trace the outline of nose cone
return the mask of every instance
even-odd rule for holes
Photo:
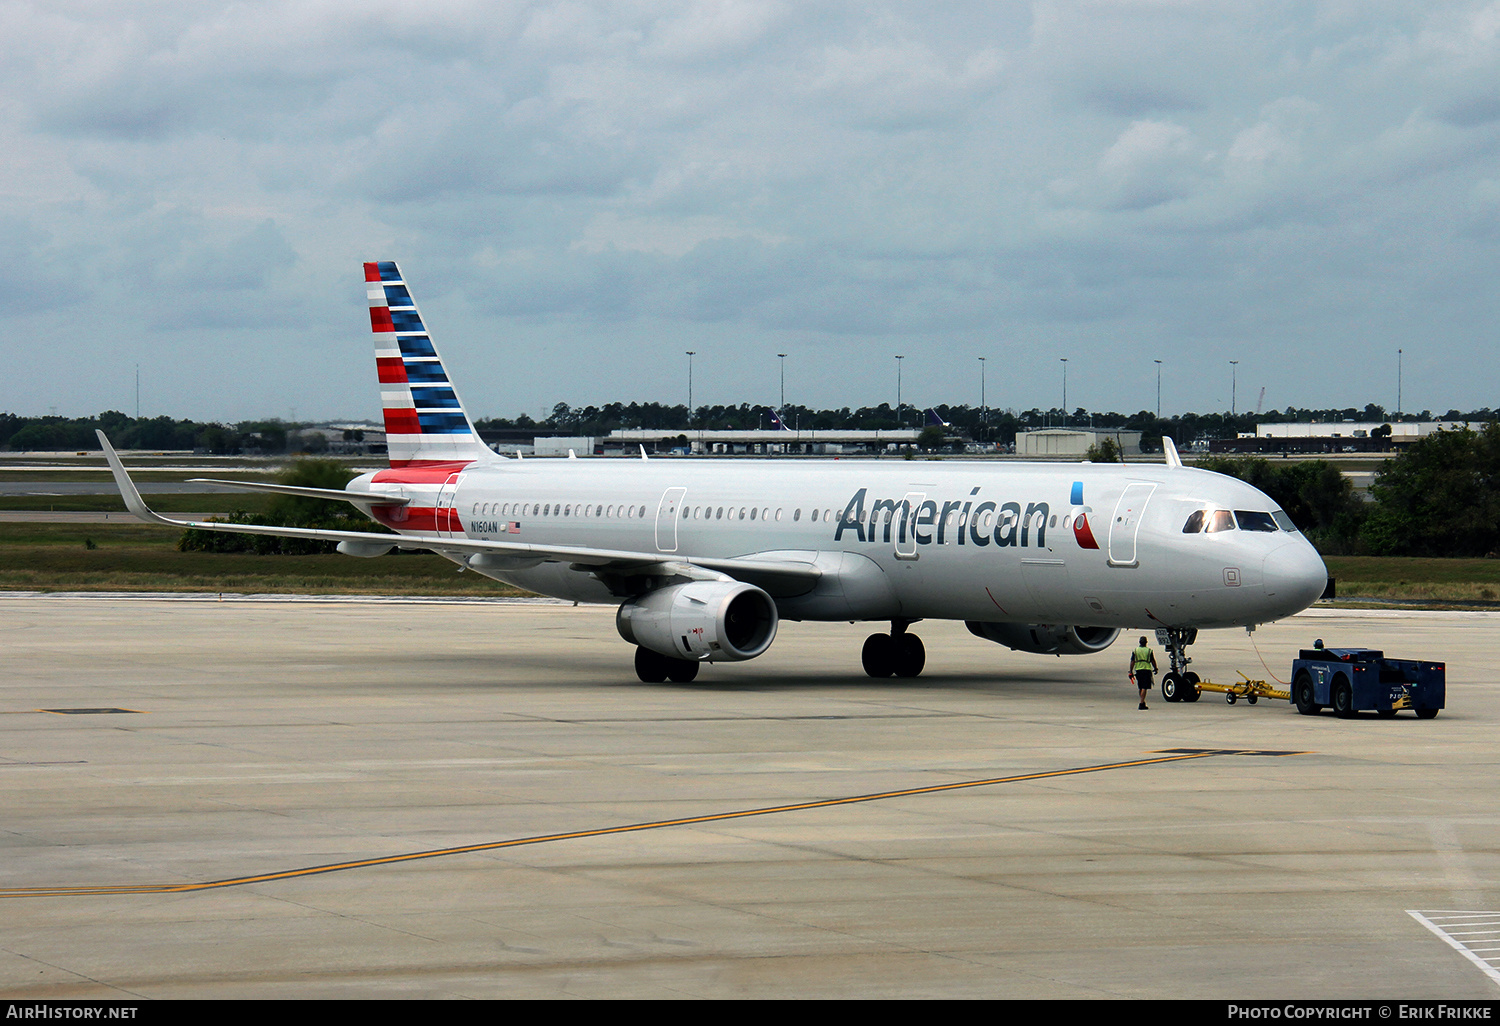
[[[1263,566],[1263,586],[1267,597],[1287,616],[1307,607],[1319,598],[1325,589],[1327,581],[1326,568],[1316,550],[1305,540],[1300,539],[1277,548],[1266,556]]]

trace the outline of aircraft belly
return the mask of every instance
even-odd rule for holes
[[[534,568],[518,570],[496,570],[482,569],[478,571],[486,576],[521,589],[550,597],[579,602],[619,603],[620,599],[612,595],[605,585],[590,575],[569,569],[564,563],[544,563]]]

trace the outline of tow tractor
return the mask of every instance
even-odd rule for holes
[[[1445,704],[1445,663],[1431,661],[1387,659],[1382,651],[1358,648],[1317,648],[1301,650],[1292,667],[1292,683],[1289,691],[1240,674],[1240,682],[1220,685],[1189,672],[1169,672],[1162,680],[1163,697],[1170,702],[1195,702],[1203,692],[1223,693],[1230,706],[1242,699],[1253,705],[1261,698],[1290,700],[1303,715],[1313,715],[1330,706],[1339,717],[1350,718],[1360,711],[1373,709],[1382,717],[1394,717],[1399,710],[1412,709],[1419,719],[1433,719]]]
[[[1441,662],[1384,658],[1383,651],[1357,648],[1329,648],[1302,649],[1292,666],[1291,700],[1303,715],[1312,715],[1329,706],[1339,717],[1350,718],[1361,710],[1374,709],[1381,717],[1394,717],[1399,710],[1411,708],[1419,719],[1433,719],[1445,703],[1445,664]]]

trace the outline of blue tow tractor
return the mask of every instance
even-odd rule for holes
[[[1392,717],[1402,709],[1412,709],[1418,718],[1432,719],[1445,704],[1445,663],[1385,658],[1382,651],[1357,648],[1319,648],[1301,650],[1292,667],[1291,700],[1302,715],[1313,715],[1330,706],[1339,717],[1348,718],[1363,710],[1373,709],[1382,717]]]

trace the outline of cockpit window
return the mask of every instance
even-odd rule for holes
[[[1288,515],[1280,509],[1272,510],[1272,516],[1280,527],[1285,531],[1291,533],[1298,533],[1298,529]]]
[[[1235,526],[1233,516],[1228,510],[1215,510],[1209,514],[1206,531],[1210,533],[1233,530]]]
[[[1239,528],[1246,531],[1275,532],[1279,529],[1277,524],[1272,515],[1266,512],[1235,510],[1234,514]]]
[[[1192,512],[1188,518],[1182,533],[1200,533],[1203,529],[1204,519],[1206,511],[1200,509]]]

